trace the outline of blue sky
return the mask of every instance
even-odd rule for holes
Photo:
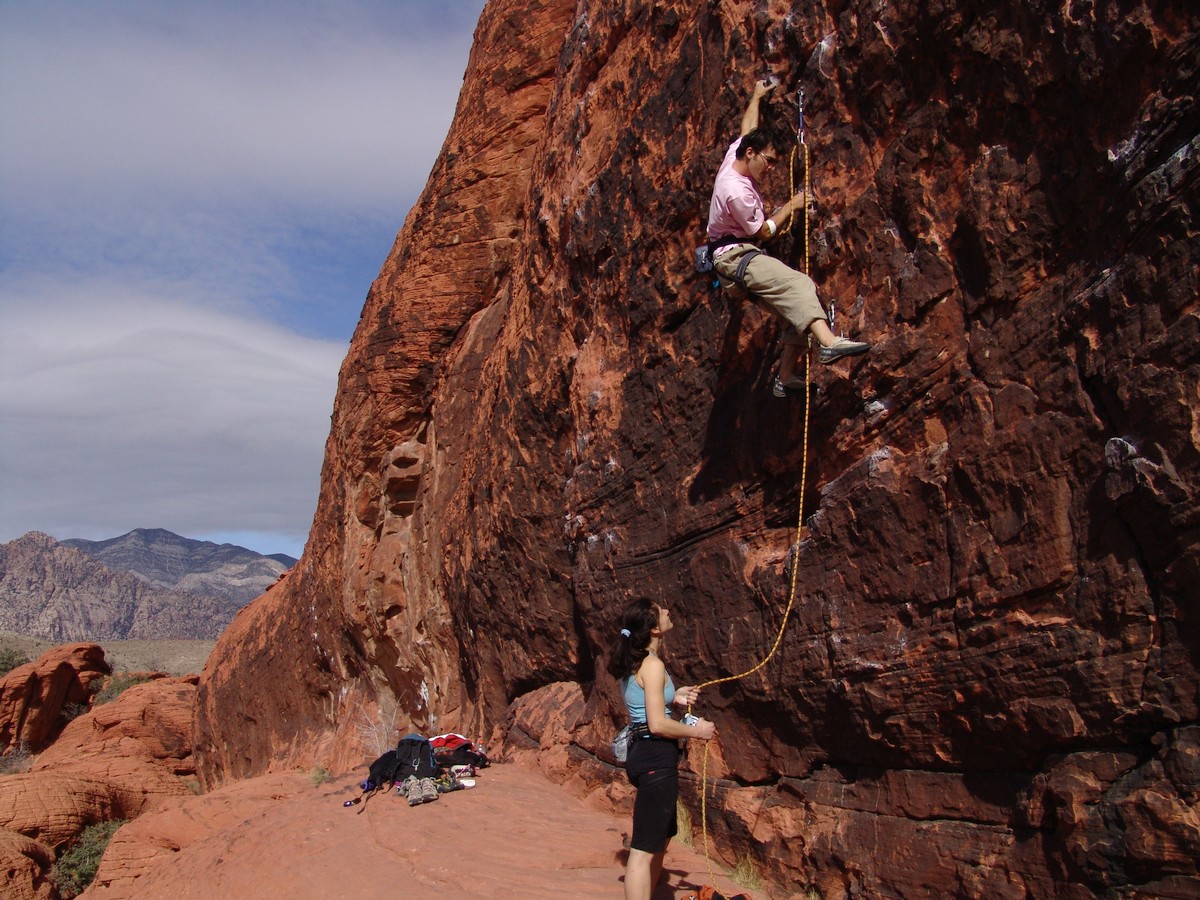
[[[311,523],[338,372],[368,289],[429,173],[449,126],[483,0],[164,2],[0,0],[0,542],[37,529],[58,538],[107,539],[141,526],[298,556]]]

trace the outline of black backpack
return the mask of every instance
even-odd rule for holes
[[[415,734],[411,734],[401,739],[395,751],[396,757],[396,766],[391,781],[403,783],[408,777],[431,778],[437,776],[438,766],[430,740]]]
[[[344,802],[343,806],[348,807],[359,804],[365,796],[369,800],[370,796],[377,790],[388,790],[398,780],[397,773],[400,766],[400,758],[398,752],[393,749],[385,752],[370,764],[367,779],[360,783],[360,793],[358,797]]]
[[[400,741],[396,749],[387,751],[370,764],[367,779],[360,784],[361,793],[358,797],[343,803],[345,807],[353,806],[380,789],[389,790],[393,784],[400,783],[412,776],[419,778],[432,778],[437,775],[438,767],[430,741],[418,735],[411,734]]]
[[[467,765],[477,768],[484,768],[489,765],[489,761],[485,753],[475,750],[469,745],[462,745],[448,750],[435,750],[435,757],[438,764],[441,768],[448,768],[459,765]]]

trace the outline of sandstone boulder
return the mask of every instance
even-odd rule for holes
[[[12,670],[0,680],[0,752],[23,745],[29,752],[37,752],[56,736],[63,724],[62,715],[65,704],[88,704],[91,694],[90,687],[93,682],[111,672],[100,645],[92,643],[78,643],[51,647],[35,661]]]
[[[30,837],[56,850],[69,842],[87,826],[99,822],[127,818],[130,810],[140,805],[136,794],[126,794],[99,780],[73,775],[41,771],[0,777],[0,827]]]
[[[126,689],[113,701],[97,706],[68,724],[53,744],[40,755],[34,767],[62,769],[65,765],[93,758],[128,755],[128,748],[137,747],[139,754],[177,775],[193,775],[191,736],[191,721],[199,675],[156,677],[146,683],[136,684]]]
[[[191,796],[188,781],[194,776],[190,731],[197,675],[177,678],[159,678],[126,689],[118,698],[72,720],[54,743],[33,759],[28,773],[0,778],[0,826],[56,850],[71,842],[89,824],[117,819],[131,819],[173,797]],[[52,851],[46,864],[36,853],[22,853],[25,861],[16,860],[0,879],[0,889],[4,894],[24,892],[26,882],[37,885],[54,860]]]
[[[43,843],[8,829],[0,829],[0,887],[6,900],[53,900],[57,895],[47,875],[54,862],[55,857],[53,851]]]
[[[111,841],[87,897],[137,897],[145,887],[142,877],[159,869],[176,854],[201,840],[234,830],[248,820],[259,817],[282,801],[293,797],[312,785],[300,776],[279,774],[236,784],[226,789],[207,794],[166,801],[160,809],[123,826]],[[263,882],[270,882],[272,872],[261,871]]]

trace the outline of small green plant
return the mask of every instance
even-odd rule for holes
[[[194,795],[201,795],[203,792],[202,786],[197,778],[188,776],[182,779],[184,786]]]
[[[319,766],[312,769],[309,773],[309,780],[315,787],[327,783],[332,780],[332,773],[323,767]]]
[[[29,662],[28,657],[18,649],[9,647],[0,648],[0,677],[4,676],[14,669]]]
[[[738,885],[749,890],[755,890],[761,887],[761,879],[757,865],[751,856],[745,854],[738,861],[730,877]]]
[[[143,675],[136,675],[126,672],[116,672],[106,680],[102,689],[98,692],[93,700],[93,707],[101,705],[114,700],[127,689],[135,685],[149,682],[151,677]]]
[[[75,842],[54,864],[51,876],[60,895],[65,900],[76,897],[89,886],[95,875],[102,856],[112,837],[125,820],[114,820],[93,824],[84,829]]]

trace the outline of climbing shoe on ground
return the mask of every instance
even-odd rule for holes
[[[438,800],[439,794],[436,784],[432,778],[422,778],[420,782],[421,801],[426,803]]]
[[[784,382],[776,375],[772,388],[772,395],[777,398],[785,398],[794,392],[801,392],[804,388],[804,381],[796,378],[791,378]]]
[[[414,776],[410,776],[404,782],[402,786],[409,806],[415,806],[424,802],[423,792],[420,780]]]
[[[852,341],[846,338],[839,338],[831,347],[822,347],[819,351],[819,362],[826,364],[831,363],[841,358],[858,355],[865,353],[870,349],[870,343]]]

